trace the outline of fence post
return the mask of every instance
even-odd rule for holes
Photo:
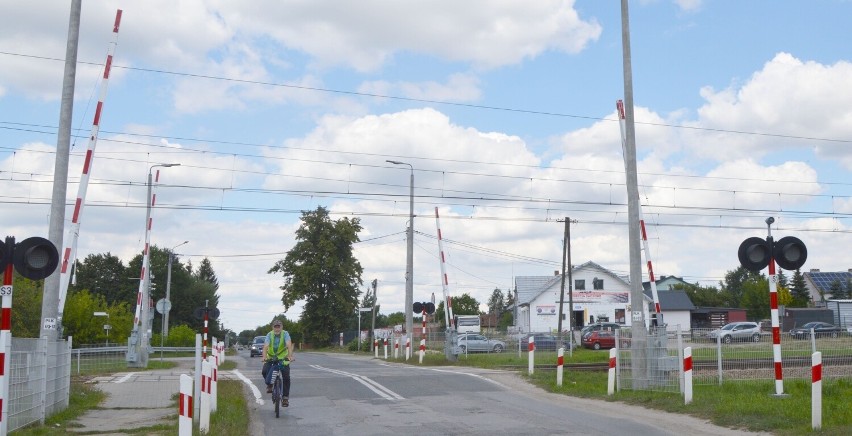
[[[812,349],[812,353],[816,353],[816,344],[815,333],[813,328],[811,328],[810,331],[810,340]]]
[[[812,356],[812,429],[817,430],[821,429],[822,417],[822,359],[821,352],[814,352]]]
[[[717,346],[717,363],[718,379],[718,383],[721,387],[723,380],[722,362],[721,341],[721,334],[718,334],[716,338]]]
[[[192,377],[186,374],[182,374],[180,378],[179,419],[179,436],[191,436],[193,428],[193,397],[192,393],[193,389],[193,384]]]
[[[564,347],[559,347],[557,355],[557,376],[556,380],[557,386],[563,386],[563,376],[564,354]]]
[[[692,379],[693,371],[692,347],[686,347],[684,351],[683,363],[684,385],[684,400],[685,404],[690,404],[692,401],[693,391],[692,387],[693,387]]]

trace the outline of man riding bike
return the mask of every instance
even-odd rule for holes
[[[262,355],[264,359],[264,363],[262,371],[267,387],[267,393],[272,393],[272,376],[274,372],[272,369],[273,360],[277,359],[283,383],[282,406],[286,407],[289,406],[289,394],[291,381],[289,363],[294,361],[293,350],[293,345],[289,333],[282,328],[282,322],[279,320],[273,320],[273,330],[266,335],[263,348]]]

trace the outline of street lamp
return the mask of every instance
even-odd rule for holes
[[[108,346],[109,340],[109,330],[111,329],[111,325],[109,323],[109,314],[106,312],[98,311],[100,312],[95,312],[94,311],[93,316],[100,317],[104,317],[104,316],[108,318],[107,324],[104,325],[104,329],[106,332],[106,344],[104,345]]]
[[[143,259],[144,277],[145,282],[143,289],[144,294],[139,304],[141,304],[140,313],[140,323],[142,326],[141,336],[139,333],[139,326],[134,323],[134,331],[136,338],[135,348],[137,356],[141,357],[141,367],[147,367],[150,323],[149,316],[149,302],[151,290],[150,261],[150,237],[151,211],[154,201],[152,194],[152,174],[153,168],[160,167],[169,167],[180,166],[180,163],[161,163],[161,164],[150,165],[147,178],[147,196],[145,230],[146,237],[145,246],[145,255]]]
[[[391,160],[386,160],[386,162],[396,165],[408,165],[411,171],[410,176],[410,203],[409,224],[407,232],[407,256],[406,279],[406,285],[405,304],[404,311],[406,315],[406,334],[411,336],[413,327],[413,256],[414,218],[414,179],[413,166],[408,163]]]
[[[169,326],[169,314],[171,306],[170,301],[170,293],[171,275],[174,256],[174,250],[179,247],[188,243],[189,241],[187,240],[171,248],[168,253],[169,257],[168,260],[167,277],[166,292],[165,299],[168,303],[164,303],[162,332],[162,337],[166,337],[168,334]]]

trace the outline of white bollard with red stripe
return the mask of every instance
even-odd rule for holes
[[[394,348],[393,355],[394,359],[398,359],[399,357],[399,343],[400,339],[398,337],[394,339]]]
[[[812,427],[815,431],[821,429],[822,423],[822,357],[821,352],[814,352],[812,355]]]
[[[557,377],[556,381],[557,385],[561,387],[563,384],[563,376],[564,354],[564,347],[560,347],[558,350],[557,359]]]
[[[207,357],[211,367],[210,390],[209,388],[210,398],[210,409],[211,413],[217,411],[217,398],[218,368],[215,357],[211,355],[212,356]]]
[[[386,338],[384,338],[384,359],[387,360],[388,358],[388,339]]]
[[[207,433],[209,430],[211,409],[210,408],[210,391],[212,372],[211,365],[207,359],[202,360],[201,381],[201,388],[200,409],[199,413],[200,417],[199,424],[199,430],[203,433]]]
[[[534,359],[535,349],[534,336],[530,335],[528,339],[528,374],[531,375],[534,373]]]
[[[410,359],[411,355],[411,338],[407,336],[406,335],[405,354],[405,359],[406,361]]]
[[[684,376],[684,400],[685,404],[689,404],[692,402],[693,392],[693,370],[692,347],[686,347],[684,350],[683,366]]]
[[[609,354],[609,358],[608,381],[608,395],[613,395],[615,391],[616,371],[617,352],[617,348],[611,348]]]
[[[193,428],[192,424],[193,406],[193,386],[192,377],[186,374],[181,374],[180,379],[179,416],[179,436],[191,436]]]
[[[419,354],[419,363],[422,364],[424,359],[425,354],[426,344],[425,339],[421,339],[420,343]]]
[[[378,358],[378,339],[374,339],[373,343],[374,355],[375,358]]]

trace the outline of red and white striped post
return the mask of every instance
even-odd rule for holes
[[[386,338],[384,338],[384,359],[387,360],[388,358],[388,339]]]
[[[530,335],[528,339],[528,374],[531,375],[534,373],[534,361],[535,349],[534,336]]]
[[[376,338],[374,338],[373,345],[374,353],[374,357],[377,358],[378,358],[378,339]]]
[[[201,384],[200,413],[199,429],[202,433],[206,433],[209,431],[211,407],[211,385],[212,369],[208,359],[202,359]]]
[[[398,359],[399,357],[399,344],[400,338],[398,337],[396,338],[394,338],[394,348],[393,355],[394,359]]]
[[[70,281],[71,265],[76,257],[77,244],[80,227],[80,220],[85,203],[85,199],[89,182],[89,178],[93,165],[94,155],[98,137],[101,117],[104,103],[106,97],[112,62],[117,42],[122,10],[118,9],[116,13],[113,29],[113,40],[109,46],[102,79],[99,90],[99,98],[95,112],[87,149],[83,165],[82,173],[78,187],[78,193],[75,203],[71,224],[68,228],[64,240],[66,244],[60,266],[60,273],[57,317],[61,320],[64,312],[65,299]]]
[[[684,400],[685,404],[689,404],[692,402],[693,392],[693,368],[692,347],[686,347],[684,350],[683,366],[684,376]]]
[[[207,348],[208,326],[209,319],[208,310],[205,304],[204,315],[203,329],[202,342],[202,359],[206,360],[207,356]]]
[[[783,395],[784,391],[783,384],[783,377],[781,351],[781,347],[780,343],[781,339],[778,309],[778,301],[776,267],[774,257],[770,256],[768,267],[769,267],[769,283],[770,299],[771,317],[773,341],[773,356],[775,375],[775,391],[776,395]]]
[[[812,355],[812,427],[815,431],[821,429],[822,423],[822,359],[821,352],[814,352]]]
[[[440,254],[440,266],[441,270],[443,295],[445,303],[445,324],[451,331],[454,327],[451,298],[448,287],[448,277],[446,272],[445,259],[442,243],[442,234],[440,226],[438,207],[435,207],[435,212],[438,241],[438,246]]]
[[[426,328],[426,320],[427,312],[426,314],[425,303],[422,312],[422,326],[420,346],[419,353],[419,363],[422,364],[424,359],[426,346],[426,335],[427,337]]]
[[[193,428],[192,424],[193,408],[193,386],[192,377],[186,374],[182,374],[180,378],[179,417],[179,436],[191,436]]]
[[[564,355],[564,347],[559,347],[557,355],[557,376],[556,380],[557,386],[563,386],[563,377]]]
[[[14,264],[10,261],[6,266],[4,274],[2,290],[2,308],[0,311],[2,318],[0,321],[0,435],[6,435],[8,427],[9,392],[11,352],[11,315],[13,287]],[[14,238],[8,236],[5,241],[14,245]]]
[[[217,395],[218,387],[217,389],[218,377],[218,366],[215,359],[212,355],[207,358],[210,364],[210,369],[211,373],[209,381],[210,407],[211,413],[217,411]]]
[[[609,352],[609,358],[608,381],[608,395],[613,395],[615,391],[616,374],[617,348],[612,348]]]

